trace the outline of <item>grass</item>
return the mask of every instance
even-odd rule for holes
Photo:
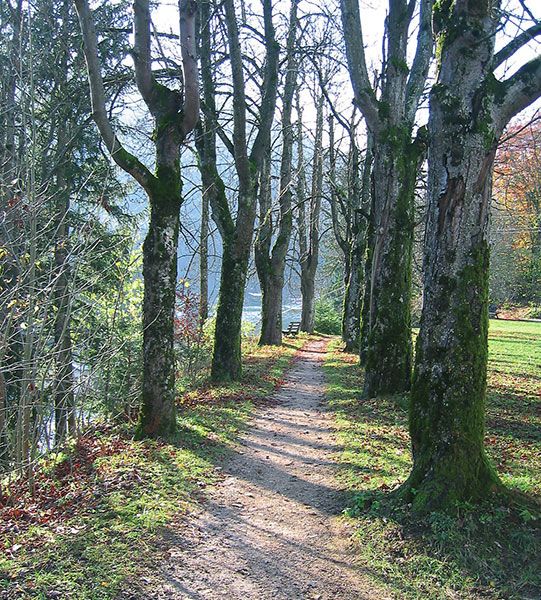
[[[263,401],[281,381],[282,375],[305,338],[300,335],[281,348],[259,348],[251,346],[246,357],[243,382],[223,386],[203,385],[183,395],[180,401],[178,437],[171,442],[135,441],[127,434],[112,428],[102,428],[89,432],[59,454],[48,456],[38,470],[35,494],[31,497],[24,482],[20,482],[10,502],[5,496],[0,504],[0,542],[4,551],[0,554],[0,598],[37,598],[104,599],[115,598],[126,579],[136,581],[151,570],[160,542],[160,530],[178,516],[183,514],[200,499],[202,490],[221,478],[216,466],[230,450],[240,432],[244,429],[255,405]]]
[[[339,342],[333,342],[326,360],[329,402],[334,412],[343,450],[339,458],[341,478],[352,494],[352,503],[345,516],[355,523],[359,555],[364,567],[380,582],[400,599],[458,599],[479,598],[532,599],[541,597],[541,530],[538,516],[529,510],[489,504],[479,507],[461,506],[456,516],[434,513],[423,523],[416,522],[404,507],[396,507],[389,492],[404,481],[412,465],[407,426],[407,398],[395,397],[361,400],[362,380],[356,357],[339,352]],[[504,483],[541,500],[541,470],[539,464],[541,453],[541,323],[511,322],[492,320],[490,324],[486,447]]]

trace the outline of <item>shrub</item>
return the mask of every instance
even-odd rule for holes
[[[332,301],[325,299],[320,299],[316,301],[315,310],[315,321],[314,326],[316,331],[320,333],[334,335],[340,335],[341,331],[341,313],[334,303]]]

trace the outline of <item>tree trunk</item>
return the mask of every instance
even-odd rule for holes
[[[241,358],[241,330],[243,306],[253,226],[245,231],[249,236],[240,253],[235,239],[224,238],[219,299],[216,317],[216,331],[211,373],[212,379],[216,381],[230,381],[240,379],[242,373]]]
[[[363,259],[365,249],[354,244],[352,249],[349,272],[347,276],[344,301],[344,305],[342,325],[342,335],[345,346],[344,350],[347,352],[356,352],[359,348],[360,323],[362,296],[363,272],[364,268]]]
[[[201,218],[200,241],[200,294],[199,315],[200,327],[202,328],[209,316],[208,297],[208,248],[209,226],[209,191],[204,186],[202,194],[202,209]]]
[[[55,266],[57,279],[54,298],[56,310],[56,315],[54,327],[55,339],[55,364],[56,368],[55,379],[55,444],[61,443],[68,433],[74,434],[76,424],[74,402],[73,357],[71,335],[71,296],[69,280],[68,242],[69,230],[67,221],[69,206],[69,194],[65,188],[63,178],[59,177],[59,192],[58,221],[56,229]]]
[[[369,229],[369,221],[371,206],[371,179],[373,150],[371,137],[369,135],[362,172],[360,189],[358,193],[359,197],[353,215],[351,251],[347,263],[349,272],[346,281],[342,327],[343,337],[346,352],[358,352],[360,348],[361,326],[361,309],[363,305],[363,298],[365,267],[365,261]],[[358,151],[352,139],[353,148],[350,171],[358,172],[360,167],[358,157]],[[353,174],[349,179],[353,184],[352,189],[358,188],[358,175]]]
[[[143,374],[142,407],[136,433],[137,437],[157,437],[170,435],[176,430],[175,407],[175,362],[173,350],[174,322],[177,276],[177,250],[179,230],[179,212],[182,201],[180,175],[180,146],[195,127],[199,118],[199,82],[197,61],[195,21],[198,3],[189,1],[179,1],[180,46],[182,61],[182,94],[176,89],[171,89],[156,80],[153,71],[151,10],[149,0],[137,0],[133,6],[134,49],[132,53],[137,87],[154,120],[156,167],[154,174],[135,156],[126,150],[118,140],[109,117],[98,51],[98,41],[88,0],[74,0],[84,42],[83,46],[89,79],[93,117],[111,157],[124,171],[132,176],[147,191],[151,209],[150,224],[143,248],[144,303],[143,308]]]
[[[313,333],[314,329],[315,313],[315,278],[314,271],[306,269],[301,278],[301,285],[302,305],[300,330],[309,333]]]
[[[451,178],[448,169],[448,157],[457,131],[449,131],[438,140],[432,138],[430,166],[432,187],[444,180],[445,188],[431,188],[425,252],[424,300],[420,334],[417,344],[416,366],[412,393],[410,425],[414,458],[414,468],[407,483],[408,492],[415,490],[414,507],[419,510],[453,507],[457,502],[481,500],[499,485],[496,474],[488,462],[483,448],[487,357],[489,252],[487,236],[493,150],[485,148],[480,138],[468,140],[462,166],[454,167]],[[432,96],[432,110],[441,114],[441,104]]]
[[[301,279],[301,287],[302,305],[300,330],[309,333],[313,333],[315,316],[315,279],[319,257],[319,226],[323,178],[323,145],[322,141],[323,127],[323,96],[317,103],[316,129],[312,167],[312,178],[311,193],[308,216],[304,204],[305,198],[300,198],[299,217],[299,228]],[[303,154],[299,153],[299,162]],[[308,223],[306,223],[306,217],[308,217]]]
[[[177,251],[180,219],[179,214],[181,204],[179,174],[163,182],[161,188],[150,194],[151,213],[149,229],[143,245],[143,267],[144,289],[143,318],[143,376],[142,407],[136,435],[140,437],[166,437],[174,433],[176,428],[175,389],[175,361],[173,349],[174,329],[174,315],[176,295],[177,271]]]
[[[374,244],[372,255],[370,290],[370,307],[368,313],[369,332],[366,353],[366,368],[364,395],[370,397],[385,394],[401,393],[409,390],[411,381],[412,346],[411,335],[411,266],[414,226],[414,195],[419,155],[407,132],[406,136],[400,137],[390,144],[377,140],[374,163],[374,204],[376,208]]]
[[[492,11],[491,3],[457,3],[439,7],[435,17],[441,52],[439,76],[430,96],[428,187],[428,214],[425,238],[424,269],[424,298],[410,406],[410,426],[414,463],[410,476],[401,492],[417,511],[454,510],[459,503],[483,500],[502,486],[483,449],[487,362],[489,249],[488,234],[493,162],[498,140],[509,119],[541,94],[541,58],[533,59],[504,82],[497,81],[491,71],[498,63],[493,51],[500,15]]]
[[[282,303],[283,277],[276,279],[275,274],[271,273],[262,287],[262,325],[261,334],[259,342],[260,345],[281,345],[282,341]]]
[[[259,199],[260,213],[259,219],[260,225],[255,245],[255,263],[262,293],[262,324],[259,345],[280,345],[282,341],[282,294],[286,253],[289,240],[291,226],[286,230],[288,220],[291,224],[290,208],[284,215],[284,198],[280,198],[282,207],[277,241],[271,251],[272,238],[273,234],[270,157],[266,157],[262,167]]]

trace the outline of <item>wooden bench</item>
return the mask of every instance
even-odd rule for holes
[[[282,331],[283,335],[295,336],[299,333],[300,329],[300,322],[298,321],[291,321],[287,329]]]
[[[489,307],[488,311],[489,313],[489,318],[499,318],[498,315],[499,310],[498,306],[494,304],[490,304]]]

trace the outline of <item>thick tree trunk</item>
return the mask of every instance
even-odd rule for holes
[[[411,331],[411,265],[414,225],[413,215],[415,186],[418,161],[418,154],[409,140],[409,133],[401,139],[394,140],[394,145],[377,141],[374,164],[374,189],[376,213],[374,244],[372,259],[370,287],[369,332],[366,354],[366,371],[364,389],[365,396],[372,397],[382,394],[402,393],[409,390],[411,381],[412,348]]]
[[[306,269],[305,272],[301,278],[301,285],[302,305],[300,330],[306,332],[313,333],[314,329],[315,313],[315,272],[310,269]]]
[[[166,437],[174,433],[176,428],[175,389],[175,361],[173,349],[174,329],[174,315],[176,295],[177,271],[177,251],[179,231],[179,214],[181,203],[178,173],[170,182],[164,181],[162,189],[157,190],[150,196],[151,214],[149,229],[143,245],[144,304],[143,309],[143,401],[137,432],[137,437]]]
[[[487,459],[483,445],[484,434],[487,357],[489,248],[488,243],[488,224],[491,195],[491,175],[497,142],[507,121],[512,115],[513,100],[505,91],[514,87],[498,83],[491,72],[497,19],[493,20],[490,6],[462,3],[445,8],[437,15],[440,28],[441,64],[438,80],[432,89],[430,100],[428,186],[428,214],[425,238],[424,270],[424,298],[410,406],[410,422],[414,467],[401,492],[417,511],[454,510],[458,503],[482,500],[502,487],[494,470]],[[528,72],[526,79],[526,91],[521,91],[516,106],[526,106],[528,95],[541,87],[539,73],[534,86]]]
[[[499,486],[498,478],[487,459],[483,448],[487,357],[489,251],[487,236],[493,150],[485,148],[480,138],[468,140],[462,166],[449,171],[449,153],[455,132],[446,132],[442,138],[450,141],[433,140],[431,156],[431,190],[425,254],[425,292],[420,334],[417,344],[416,367],[412,392],[410,424],[415,465],[406,486],[417,510],[452,508],[457,502],[481,500]],[[441,106],[433,100],[431,109],[441,113]]]

